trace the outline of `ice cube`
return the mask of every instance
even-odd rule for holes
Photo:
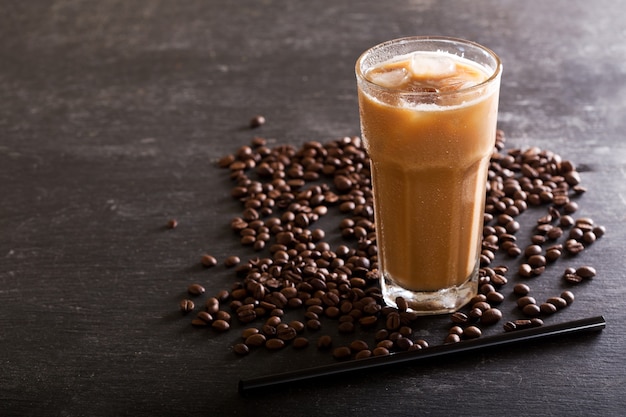
[[[368,75],[368,79],[375,84],[383,87],[390,88],[396,88],[402,86],[406,81],[408,77],[408,70],[405,68],[398,68],[393,70],[385,71],[371,71]]]
[[[420,79],[441,79],[455,74],[456,70],[456,66],[455,62],[452,58],[442,54],[420,54],[418,53],[413,55],[411,61],[410,70],[414,77]]]

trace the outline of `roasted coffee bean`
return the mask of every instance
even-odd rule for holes
[[[469,304],[472,305],[473,305],[480,302],[486,302],[486,296],[483,294],[478,294],[471,299],[470,298]]]
[[[324,312],[325,315],[330,318],[337,318],[341,313],[341,312],[338,307],[330,306],[332,307],[327,307]]]
[[[300,337],[302,336],[298,337],[297,337],[293,340],[292,345],[295,349],[301,349],[306,348],[309,344],[309,340],[305,337]]]
[[[184,299],[180,301],[179,305],[180,311],[184,314],[186,314],[194,310],[195,306],[194,302],[188,299]]]
[[[564,215],[560,217],[559,222],[560,226],[565,227],[572,227],[570,226],[574,225],[574,219],[569,215]]]
[[[306,327],[311,330],[319,330],[321,327],[321,323],[319,320],[311,319],[313,320],[308,320],[306,323]]]
[[[491,325],[496,323],[501,320],[503,316],[501,311],[499,309],[495,308],[491,308],[483,312],[480,318],[480,323],[487,325]]]
[[[564,280],[571,284],[577,284],[581,283],[584,279],[580,276],[575,273],[564,273],[563,276]]]
[[[555,207],[559,207],[563,206],[568,203],[569,203],[570,200],[568,196],[566,195],[555,195],[553,200],[553,204]]]
[[[295,329],[297,333],[301,333],[305,328],[306,327],[305,324],[300,321],[296,320],[292,320],[294,321],[289,322],[289,326]]]
[[[597,238],[593,231],[588,231],[584,233],[581,240],[582,240],[582,242],[588,245],[591,244],[596,241]]]
[[[250,336],[254,335],[259,333],[259,329],[252,327],[248,328],[247,328],[242,331],[242,338],[245,340]]]
[[[376,342],[380,342],[381,341],[389,338],[389,336],[390,332],[386,329],[381,329],[375,332],[374,338]]]
[[[379,319],[375,316],[364,316],[359,319],[359,324],[363,327],[372,327],[376,325]]]
[[[270,350],[279,350],[285,347],[285,343],[286,342],[281,339],[277,338],[270,338],[272,339],[268,339],[265,343],[265,347]]]
[[[470,322],[475,322],[479,320],[482,316],[484,311],[479,308],[472,308],[468,313],[468,317]]]
[[[450,328],[448,332],[450,334],[456,334],[460,336],[463,334],[463,330],[464,331],[462,327],[458,325],[455,325]]]
[[[524,250],[524,255],[528,258],[534,255],[538,255],[542,253],[542,249],[541,246],[537,245],[530,245]]]
[[[575,202],[571,201],[569,202],[563,206],[563,212],[567,214],[571,214],[577,211],[578,209],[578,204]]]
[[[333,351],[333,357],[338,360],[345,360],[350,358],[351,356],[351,351],[349,347],[347,346],[342,346],[335,348]]]
[[[355,340],[351,342],[349,346],[352,351],[354,352],[358,352],[360,351],[369,349],[368,343],[363,340]]]
[[[468,315],[462,312],[456,312],[450,315],[450,317],[453,323],[462,324],[466,323],[470,320],[469,319]]]
[[[495,287],[493,285],[489,284],[484,284],[480,286],[479,291],[480,293],[485,294],[486,298],[488,293],[495,291]]]
[[[522,251],[517,245],[513,244],[513,245],[509,247],[506,251],[509,256],[512,257],[516,257],[520,255],[521,255]]]
[[[534,325],[533,324],[532,320],[528,319],[519,319],[512,322],[516,325],[516,329],[520,329],[532,327]]]
[[[307,311],[304,315],[305,318],[309,320],[319,320],[319,314],[316,313],[312,311]],[[321,313],[325,312],[324,311],[323,309]]]
[[[237,354],[243,356],[248,354],[250,350],[248,346],[246,344],[242,343],[238,343],[233,346],[233,351]]]
[[[400,317],[399,313],[393,312],[387,316],[386,323],[386,328],[389,330],[395,330],[399,328],[401,324]]]
[[[529,264],[525,263],[524,263],[519,266],[518,271],[519,275],[523,277],[532,277],[533,275],[533,269]]]
[[[565,243],[564,247],[566,251],[572,255],[576,255],[583,251],[584,250],[584,246],[582,243],[575,239],[568,239]]]
[[[241,241],[241,244],[245,246],[249,246],[255,244],[256,242],[256,237],[254,236],[243,236],[240,241]]]
[[[289,341],[295,339],[297,336],[297,331],[292,327],[288,325],[283,326],[277,329],[277,336],[278,338],[283,340],[284,341]]]
[[[246,289],[244,288],[238,288],[232,291],[231,292],[231,297],[239,301],[243,300],[246,298],[248,294]]]
[[[566,300],[560,297],[551,297],[546,300],[546,302],[554,305],[557,309],[558,310],[562,309],[568,306],[568,304]]]
[[[304,303],[307,307],[306,311],[309,313],[315,314],[319,316],[319,315],[323,314],[324,310],[324,308],[322,305],[322,300],[317,297],[310,297]],[[313,288],[309,289],[312,293],[313,289]]]
[[[367,314],[374,315],[380,312],[382,308],[379,304],[373,303],[368,303],[362,308],[363,312]]]
[[[367,350],[362,350],[357,353],[356,352],[355,359],[364,359],[372,356],[372,352],[373,351],[365,349]]]
[[[536,234],[538,235],[533,235],[531,238],[532,243],[536,245],[540,245],[546,242],[547,238],[543,235]]]
[[[317,345],[318,349],[327,349],[331,347],[332,345],[332,340],[331,336],[327,335],[321,335],[317,341]]]
[[[236,310],[237,318],[243,323],[249,323],[255,320],[257,317],[254,304],[244,304]]]
[[[525,306],[529,304],[536,304],[536,300],[534,297],[530,296],[523,296],[517,300],[517,305],[521,310]]]
[[[568,236],[570,239],[579,240],[582,238],[584,233],[582,229],[578,227],[575,227],[571,229]]]
[[[520,230],[520,223],[514,220],[512,220],[505,225],[505,230],[506,228],[507,233],[511,233],[511,234],[515,233]]]
[[[480,301],[475,303],[472,305],[472,308],[477,308],[483,311],[483,312],[491,308],[491,306],[488,302],[484,301]]]
[[[328,306],[333,306],[333,307],[339,304],[340,299],[338,295],[336,293],[332,292],[325,292],[321,298],[323,303]]]
[[[264,116],[260,115],[257,115],[250,119],[249,126],[251,128],[257,128],[265,124],[266,122],[266,120]]]
[[[277,329],[276,327],[271,325],[266,324],[261,327],[261,332],[268,337],[275,337],[277,333]]]
[[[510,269],[505,265],[502,265],[498,266],[492,267],[495,274],[505,275],[508,271]]]
[[[507,284],[508,280],[504,275],[500,274],[493,274],[495,275],[491,277],[491,283],[497,287],[501,287]]]
[[[547,262],[546,263],[546,258],[542,255],[532,255],[534,256],[530,256],[527,260],[527,263],[534,269],[536,268],[545,267]]]
[[[507,332],[517,330],[517,325],[512,321],[507,321],[503,326],[504,331]]]
[[[218,313],[220,306],[219,300],[215,297],[211,297],[207,299],[205,303],[205,308],[208,313],[213,314]]]
[[[339,310],[340,308],[341,313],[346,314],[350,313],[354,308],[354,307],[351,301],[347,300],[343,300],[340,305]]]
[[[601,226],[595,226],[592,230],[593,233],[595,234],[596,238],[600,238],[605,235],[606,231],[606,230],[605,226]]]
[[[298,308],[303,305],[303,302],[301,298],[295,297],[293,298],[289,298],[287,303],[287,307],[294,309]]]
[[[461,339],[460,335],[451,333],[447,335],[444,341],[444,344],[448,344],[457,343],[461,341]]]
[[[401,312],[403,312],[407,310],[408,306],[408,304],[404,297],[396,297],[395,301],[398,309]]]
[[[572,267],[567,267],[564,272],[566,274],[574,274],[576,271],[576,269]]]
[[[167,223],[167,228],[172,229],[176,228],[178,225],[178,221],[175,219],[169,219]]]
[[[217,265],[217,260],[214,256],[207,254],[206,254],[201,257],[201,264],[207,267],[211,267]]]
[[[230,323],[231,321],[231,315],[227,312],[222,310],[218,310],[214,315],[214,319],[218,320],[222,320],[227,322]]]
[[[562,253],[560,249],[556,248],[550,248],[546,250],[546,254],[545,257],[547,262],[553,262],[557,260],[561,255]]]
[[[222,302],[227,301],[230,296],[230,293],[226,290],[222,290],[218,292],[215,298],[220,302]]]
[[[564,233],[562,229],[559,227],[554,227],[548,231],[546,235],[548,239],[552,240],[556,240],[560,238]]]
[[[476,326],[468,326],[468,327],[464,329],[463,336],[464,338],[469,339],[474,339],[479,337],[482,335],[482,331]]]
[[[214,317],[212,315],[205,311],[201,311],[195,316],[199,319],[203,321],[208,324],[210,324],[214,321]]]
[[[254,147],[261,147],[266,145],[267,141],[266,139],[261,137],[255,136],[251,141],[251,145]]]
[[[288,299],[280,292],[272,292],[265,298],[266,300],[267,301],[273,304],[278,308],[283,308],[287,306],[288,304]]]
[[[410,339],[405,337],[399,337],[395,342],[395,346],[401,351],[406,351],[410,349],[414,342]]]
[[[404,337],[408,337],[412,335],[413,331],[413,329],[409,326],[401,326],[399,330],[398,331],[400,335]]]
[[[497,291],[490,291],[490,292],[486,294],[487,300],[487,302],[491,305],[498,305],[504,301],[504,295]]]
[[[499,237],[500,242],[509,242],[514,243],[517,241],[517,237],[515,235],[506,233],[502,233],[504,234],[500,234]]]
[[[212,319],[209,314],[209,317],[205,317],[199,316],[201,317],[196,316],[191,322],[192,325],[196,327],[206,327],[210,325],[211,323],[211,319]]]
[[[338,325],[338,332],[346,334],[354,332],[355,328],[354,323],[350,322],[343,322]]]
[[[188,293],[192,295],[200,295],[205,293],[205,289],[202,285],[195,283],[190,285],[189,285],[187,289]]]
[[[390,353],[389,349],[386,348],[381,346],[377,346],[379,347],[374,348],[372,352],[372,355],[375,356],[388,356]]]
[[[230,326],[228,322],[224,320],[218,319],[219,320],[214,320],[212,324],[212,328],[218,331],[223,332],[229,330]]]
[[[536,304],[527,304],[522,307],[522,312],[527,316],[531,317],[535,317],[539,315],[541,311],[539,306]]]
[[[241,262],[240,258],[234,255],[230,256],[229,256],[225,259],[224,264],[227,267],[233,267],[237,265]]]
[[[539,305],[539,306],[541,313],[548,315],[556,313],[558,309],[555,305],[551,303],[546,302]]]
[[[576,274],[584,279],[590,279],[595,277],[596,275],[596,269],[590,266],[583,266],[576,269]]]
[[[422,347],[423,348],[427,348],[429,347],[429,343],[426,340],[422,339],[417,339],[415,340],[414,341],[414,345],[418,345]]]
[[[528,295],[530,291],[530,287],[527,284],[519,283],[514,286],[513,290],[514,294],[518,295],[519,296],[524,296]]]
[[[565,290],[567,291],[562,292],[560,296],[563,299],[567,302],[568,305],[570,305],[574,302],[575,298],[574,294],[570,291],[569,291]]]

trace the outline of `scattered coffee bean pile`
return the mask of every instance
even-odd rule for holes
[[[265,138],[255,137],[250,144],[220,159],[219,166],[229,170],[233,182],[232,197],[241,201],[242,215],[233,218],[230,225],[242,244],[260,253],[244,263],[235,255],[222,260],[225,267],[234,268],[237,280],[231,289],[209,297],[191,322],[196,327],[209,327],[224,333],[235,322],[243,326],[241,341],[232,346],[234,352],[242,356],[257,348],[279,350],[290,344],[295,349],[307,348],[311,334],[317,335],[316,348],[330,351],[337,360],[389,354],[393,352],[428,348],[428,341],[414,336],[414,325],[419,316],[407,309],[406,302],[399,297],[396,308],[384,305],[379,285],[369,160],[359,137],[345,137],[325,143],[310,141],[298,148],[288,145],[268,147]],[[497,308],[505,299],[503,291],[512,274],[519,280],[535,279],[560,257],[573,258],[605,234],[605,229],[589,218],[573,218],[578,208],[575,198],[585,192],[573,163],[552,152],[535,147],[504,151],[505,135],[498,130],[487,183],[479,289],[479,293],[463,310],[450,315],[450,330],[443,344],[481,337],[483,328],[500,322],[504,314]],[[568,290],[539,302],[530,295],[530,286],[523,281],[512,288],[522,318],[504,323],[505,332],[544,324],[542,319],[568,307],[574,300],[574,294]],[[521,228],[516,218],[531,206],[546,207],[546,214],[538,219],[529,246],[520,247],[516,234]],[[333,248],[324,230],[315,224],[331,210],[337,210],[342,216],[338,226],[342,242]],[[357,338],[347,345],[333,346],[332,337],[323,330],[326,322],[334,323],[332,333],[355,334],[357,330],[371,332],[372,342]],[[567,267],[563,275],[564,282],[574,285],[593,278],[597,273],[592,266]],[[195,312],[194,300],[205,295],[204,286],[194,283],[188,287],[189,298],[180,301],[180,310],[185,314]],[[499,252],[510,258],[521,258],[519,269],[512,272],[505,266],[491,266]],[[219,263],[214,256],[206,254],[199,260],[207,269]],[[291,309],[303,312],[300,320],[285,320],[285,313]],[[251,127],[258,127],[263,122],[258,117],[251,122]]]

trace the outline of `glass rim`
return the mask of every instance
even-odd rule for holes
[[[498,55],[490,49],[476,42],[454,37],[438,36],[412,36],[398,38],[386,41],[373,46],[364,51],[358,58],[355,65],[355,72],[357,77],[372,87],[385,92],[402,95],[421,96],[431,96],[436,95],[441,97],[451,95],[464,94],[487,86],[499,78],[502,72],[502,63]],[[421,42],[430,41],[452,44],[461,44],[468,45],[484,52],[494,60],[495,66],[489,77],[481,83],[471,86],[452,91],[439,91],[435,92],[425,91],[407,91],[400,88],[382,86],[366,78],[364,73],[361,68],[364,59],[373,52],[397,44],[406,44],[417,41]]]

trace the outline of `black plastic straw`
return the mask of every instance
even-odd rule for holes
[[[603,315],[557,324],[507,332],[492,336],[449,344],[435,346],[420,350],[401,352],[386,356],[379,356],[327,365],[266,376],[239,381],[239,393],[244,395],[271,388],[302,381],[349,374],[356,371],[369,370],[401,364],[416,364],[430,359],[483,350],[489,348],[497,347],[584,332],[598,331],[606,328],[606,322]]]

